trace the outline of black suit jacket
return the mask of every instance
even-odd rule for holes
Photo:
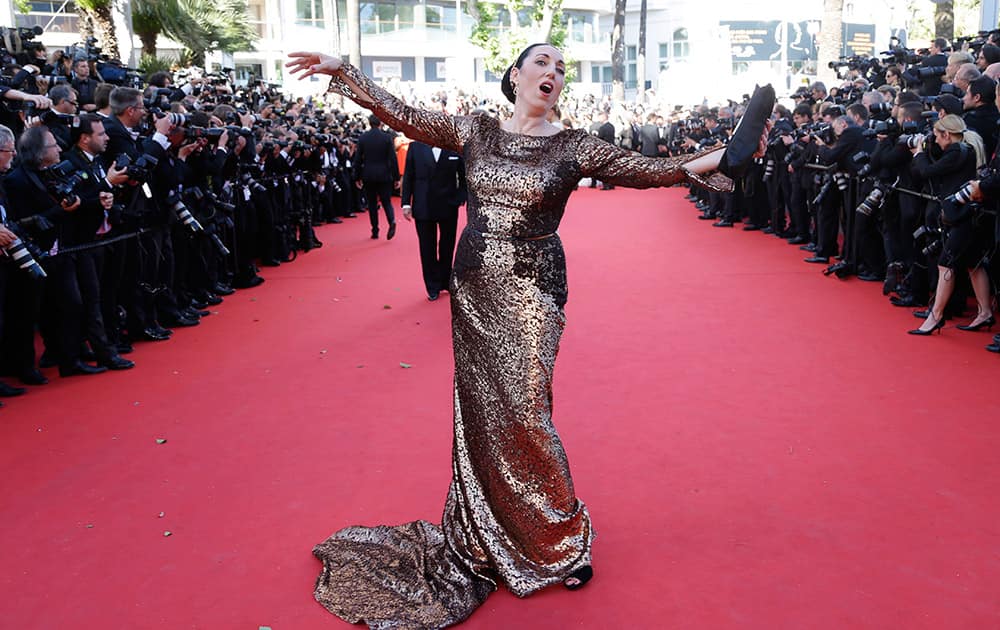
[[[61,235],[66,220],[70,213],[66,212],[47,191],[38,171],[28,169],[22,164],[11,171],[4,179],[4,187],[8,196],[8,203],[6,207],[8,219],[14,221],[35,215],[42,215],[53,224],[54,228],[43,233],[31,232],[31,239],[43,250],[48,250]]]
[[[643,156],[652,157],[659,155],[658,144],[665,143],[665,140],[661,141],[659,134],[659,128],[655,125],[651,123],[647,123],[640,128],[640,151]]]
[[[356,157],[358,164],[358,171],[360,179],[366,183],[390,183],[399,178],[398,164],[396,159],[393,134],[377,129],[370,129],[358,138]]]
[[[605,122],[598,127],[597,132],[597,136],[602,140],[614,144],[615,140],[615,128],[613,124],[609,122]]]
[[[467,195],[464,162],[460,155],[450,150],[442,150],[439,159],[435,162],[431,147],[421,142],[412,142],[409,146],[406,159],[401,190],[401,205],[411,205],[414,218],[418,220],[436,221],[457,220],[457,211],[459,206],[466,201]]]

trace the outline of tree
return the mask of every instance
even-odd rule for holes
[[[103,52],[113,59],[119,59],[120,55],[118,42],[112,12],[112,0],[77,0],[76,5],[81,24],[80,32],[83,37],[96,37]]]
[[[843,41],[843,0],[824,0],[824,13],[820,31],[818,37],[818,74],[821,79],[832,83],[837,80],[835,71],[829,68],[830,62],[837,60],[842,53]]]
[[[950,45],[955,35],[955,27],[954,4],[952,0],[934,0],[935,6],[934,22],[935,26],[935,38],[943,38],[947,39]]]
[[[646,55],[646,32],[647,10],[647,0],[641,0],[640,7],[639,33],[637,59],[637,102],[643,102],[645,97]]]
[[[361,46],[360,23],[360,0],[346,0],[347,21],[349,56],[349,60],[351,64],[360,69],[361,67]]]
[[[617,103],[624,102],[625,53],[624,48],[624,29],[626,5],[626,0],[615,0],[615,8],[611,41],[612,79],[612,101]]]
[[[558,48],[563,47],[566,32],[561,9],[561,0],[505,0],[499,4],[470,0],[468,10],[475,23],[470,40],[486,52],[485,62],[486,68],[499,76],[516,60],[516,56],[530,43],[547,42]],[[572,63],[566,59],[568,73]]]
[[[257,35],[248,18],[246,0],[133,0],[133,26],[143,44],[143,54],[155,56],[157,36],[161,33],[183,45],[197,65],[203,65],[205,53],[217,50],[229,52],[252,49]]]

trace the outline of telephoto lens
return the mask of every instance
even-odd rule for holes
[[[191,231],[196,233],[203,231],[203,227],[197,219],[193,216],[177,194],[172,192],[168,198],[167,202],[170,207],[184,226],[188,227]]]
[[[26,271],[32,278],[41,279],[47,277],[47,275],[43,268],[37,263],[23,241],[19,238],[15,238],[13,242],[5,248],[6,252],[20,268]]]
[[[973,190],[971,183],[967,183],[963,186],[952,195],[956,203],[963,205],[968,203],[972,200]]]
[[[875,187],[863,201],[859,206],[856,211],[864,215],[869,216],[882,205],[885,195],[884,191],[880,187]]]

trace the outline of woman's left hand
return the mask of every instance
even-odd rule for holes
[[[300,78],[301,80],[314,74],[327,74],[332,76],[338,73],[344,62],[340,58],[317,52],[294,52],[289,54],[291,60],[285,64],[293,75],[302,71]]]

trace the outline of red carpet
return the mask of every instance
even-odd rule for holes
[[[982,350],[991,335],[947,329],[930,340],[904,334],[918,320],[886,303],[877,285],[826,278],[793,247],[763,234],[710,228],[682,198],[683,190],[581,192],[573,197],[562,230],[569,266],[568,326],[557,367],[555,420],[567,447],[579,495],[589,504],[597,532],[594,582],[576,594],[557,587],[522,601],[500,590],[463,628],[1000,628],[999,419],[995,385],[1000,360]],[[132,372],[54,380],[0,409],[0,530],[3,539],[0,626],[7,628],[315,629],[348,627],[311,600],[318,568],[311,546],[342,526],[439,519],[449,479],[452,368],[447,300],[428,304],[422,292],[414,229],[403,222],[394,242],[368,240],[366,217],[319,229],[326,247],[266,273],[266,284],[231,296],[198,328],[177,331],[173,342],[138,345]]]

